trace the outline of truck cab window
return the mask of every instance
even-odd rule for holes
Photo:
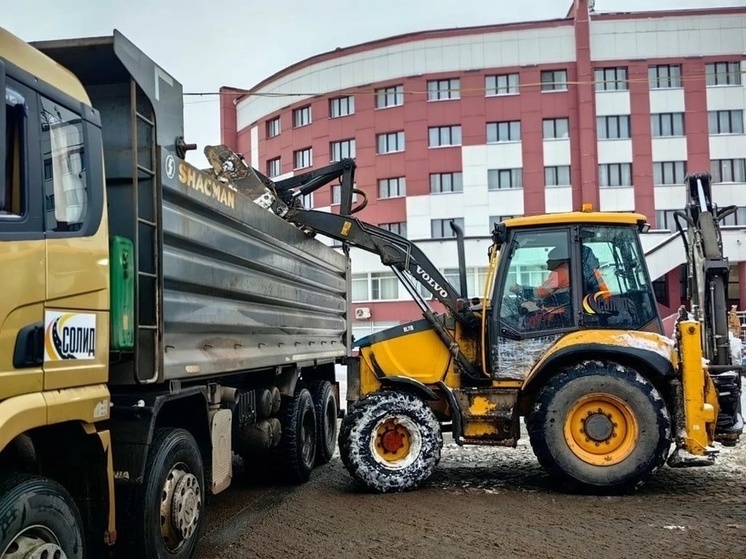
[[[26,193],[24,171],[25,149],[25,136],[24,132],[25,120],[25,101],[22,95],[8,86],[5,93],[6,128],[4,138],[5,161],[4,180],[0,190],[0,219],[15,218],[23,217],[26,212]]]
[[[85,167],[85,154],[82,122],[80,116],[44,98],[41,98],[41,150],[44,166],[45,222],[47,231],[78,231],[85,221],[88,205],[87,181]]]

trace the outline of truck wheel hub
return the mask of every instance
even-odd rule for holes
[[[50,542],[49,539],[57,539],[49,532],[50,538],[44,537],[41,533],[38,536],[30,532],[28,534],[24,532],[15,538],[7,548],[1,559],[67,559],[67,556],[57,542]],[[45,528],[43,532],[48,532]]]
[[[169,474],[163,487],[161,506],[161,534],[165,542],[172,552],[179,547],[187,540],[194,535],[198,524],[202,506],[202,496],[197,477],[176,467]]]

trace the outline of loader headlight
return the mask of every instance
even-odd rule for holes
[[[648,233],[650,230],[650,224],[647,222],[639,219],[638,224],[638,229],[640,233]]]

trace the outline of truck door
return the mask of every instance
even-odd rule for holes
[[[90,110],[65,98],[53,99],[54,92],[39,95],[39,118],[37,122],[44,173],[43,182],[44,220],[47,255],[47,300],[45,310],[45,390],[93,384],[107,381],[109,345],[108,329],[109,291],[108,229],[103,210],[104,189],[100,128],[83,118],[83,113]]]
[[[30,117],[36,110],[36,99],[34,93],[6,74],[0,60],[0,90],[3,94],[3,107],[0,116],[0,166],[3,170],[3,179],[0,183],[0,269],[2,273],[2,294],[0,301],[0,398],[4,399],[21,394],[41,391],[43,386],[43,325],[46,257],[43,233],[40,183],[41,169],[28,164],[39,154]]]

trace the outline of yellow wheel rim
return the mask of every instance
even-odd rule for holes
[[[599,393],[587,395],[577,400],[567,413],[564,424],[564,436],[569,447],[577,457],[589,464],[600,466],[611,466],[619,463],[626,459],[636,447],[639,436],[639,427],[636,417],[629,405],[619,398],[610,394]]]
[[[410,452],[412,441],[412,435],[407,427],[393,418],[389,418],[378,427],[375,434],[375,439],[374,448],[377,455],[382,461],[391,463],[399,461],[408,456]]]

